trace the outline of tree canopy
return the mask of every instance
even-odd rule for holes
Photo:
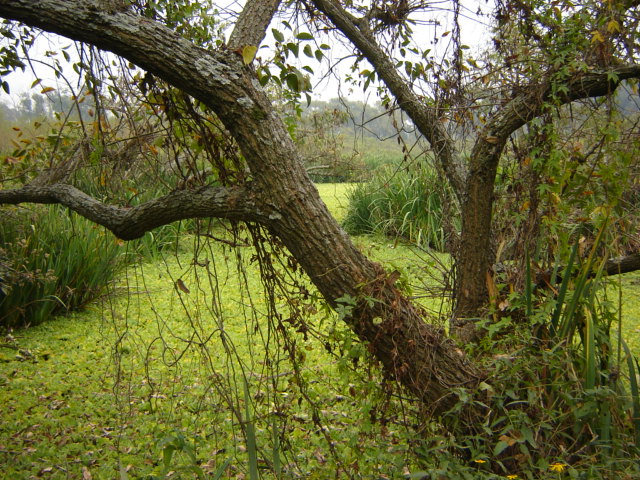
[[[427,146],[426,158],[450,187],[461,216],[461,231],[457,232],[451,333],[466,343],[483,337],[476,321],[502,305],[495,263],[519,263],[513,285],[531,299],[531,258],[536,257],[542,275],[561,249],[543,251],[542,238],[548,245],[570,237],[559,225],[571,219],[596,232],[588,240],[599,246],[608,221],[630,232],[623,254],[637,255],[637,226],[622,198],[637,194],[638,166],[635,115],[619,113],[616,91],[634,92],[640,73],[638,58],[638,2],[626,0],[598,1],[500,1],[481,20],[487,23],[488,51],[479,51],[461,42],[462,19],[475,14],[456,1],[445,4],[452,30],[442,31],[437,15],[439,7],[420,1],[344,2],[317,0],[280,4],[279,0],[248,0],[236,18],[226,17],[224,9],[210,2],[158,1],[4,0],[0,6],[4,41],[2,51],[3,73],[26,67],[29,48],[40,31],[52,32],[79,42],[79,61],[61,53],[83,80],[72,96],[81,119],[74,123],[76,142],[57,144],[26,166],[26,148],[13,152],[15,175],[4,179],[0,204],[42,203],[63,205],[128,241],[181,218],[217,218],[261,226],[288,250],[330,307],[342,311],[344,321],[381,365],[386,376],[401,385],[432,414],[442,415],[459,405],[460,391],[477,392],[492,373],[469,358],[442,329],[429,322],[425,310],[397,285],[398,276],[365,257],[321,202],[293,138],[295,110],[312,95],[311,74],[329,60],[330,42],[341,42],[348,51],[353,88],[375,89],[385,111],[402,111]],[[105,172],[117,172],[135,182],[173,169],[178,175],[162,194],[139,205],[128,205],[117,190],[98,196],[78,180],[83,168],[97,160]],[[484,404],[471,402],[464,407],[468,433],[485,413]],[[87,119],[79,106],[83,96],[92,97],[95,110]],[[427,46],[419,32],[430,25],[435,39]],[[221,34],[225,21],[234,24],[227,41]],[[259,48],[268,33],[272,38],[272,50]],[[63,75],[59,57],[50,56],[58,74]],[[625,178],[616,180],[615,174],[622,164]],[[283,102],[294,108],[283,113]],[[495,211],[510,213],[495,219]]]

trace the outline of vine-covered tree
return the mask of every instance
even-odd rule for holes
[[[203,7],[195,21],[170,2],[119,2],[71,0],[2,0],[0,15],[10,21],[3,25],[7,45],[2,51],[4,69],[21,67],[20,52],[35,29],[56,33],[126,59],[121,66],[140,69],[126,86],[133,96],[146,97],[169,124],[189,117],[195,122],[189,133],[203,149],[219,150],[220,136],[234,140],[227,153],[237,148],[240,155],[218,155],[219,162],[205,172],[197,162],[184,167],[182,181],[165,195],[133,207],[109,204],[72,185],[68,162],[58,166],[51,158],[41,177],[27,177],[23,185],[7,185],[0,193],[0,204],[58,203],[105,227],[123,240],[132,240],[159,226],[187,218],[217,218],[262,225],[283,244],[331,307],[350,306],[344,320],[382,366],[386,376],[398,381],[432,413],[440,414],[455,406],[460,389],[475,390],[488,374],[468,360],[445,333],[428,322],[424,311],[394,284],[397,279],[360,252],[325,207],[307,173],[286,125],[263,87],[276,84],[292,102],[309,91],[309,79],[286,59],[303,53],[321,60],[327,47],[319,38],[327,31],[354,51],[356,79],[366,87],[377,85],[384,105],[397,107],[407,115],[428,144],[432,158],[455,193],[463,221],[455,263],[456,275],[454,329],[462,339],[470,339],[476,327],[468,321],[483,314],[489,300],[497,246],[492,226],[497,177],[505,152],[518,154],[517,141],[529,140],[526,163],[542,157],[553,126],[565,125],[573,110],[586,119],[598,105],[577,108],[577,101],[610,98],[621,85],[640,78],[637,37],[638,3],[626,0],[599,2],[500,1],[495,8],[492,32],[493,52],[474,59],[460,40],[461,3],[452,1],[453,32],[441,32],[438,38],[452,38],[450,54],[437,59],[411,29],[432,10],[428,2],[340,2],[333,0],[312,0],[281,7],[279,0],[248,0],[227,42],[215,41],[213,13]],[[272,63],[255,57],[277,11],[292,8],[308,22],[308,31],[297,31],[290,43],[277,28],[272,31],[278,48]],[[99,87],[99,76],[81,59],[91,87]],[[579,147],[574,152],[584,164],[591,152],[590,147]],[[152,123],[139,130],[151,136],[162,125]],[[119,157],[125,164],[131,151],[124,149]],[[110,87],[114,92],[126,89],[116,81]],[[548,184],[537,178],[536,188],[548,188]],[[213,181],[193,182],[203,176]],[[555,142],[568,140],[556,135]]]

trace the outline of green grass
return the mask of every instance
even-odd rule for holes
[[[349,471],[356,478],[397,478],[420,469],[408,448],[415,440],[411,424],[414,419],[410,406],[391,398],[386,410],[376,370],[363,365],[362,348],[336,319],[311,298],[301,308],[317,311],[311,323],[319,332],[304,338],[281,297],[275,298],[283,319],[281,331],[266,320],[269,307],[249,247],[234,251],[222,244],[200,245],[191,237],[185,237],[177,256],[169,255],[163,261],[128,267],[111,294],[84,312],[59,317],[0,341],[0,403],[3,417],[0,426],[0,457],[3,478],[99,479],[152,478],[197,478],[196,467],[210,478],[247,478],[256,465],[266,479],[265,461],[279,466],[283,478],[335,479],[337,471]],[[441,307],[433,290],[449,262],[446,256],[433,257],[381,237],[358,237],[358,246],[391,270],[397,268],[402,272],[401,285],[436,311]],[[638,326],[638,275],[624,276],[625,331],[637,350]],[[344,214],[344,192],[349,185],[319,185],[320,191],[337,218]],[[282,346],[285,334],[296,341],[295,356],[300,369],[299,379],[294,373],[294,365]],[[475,465],[448,468],[474,478]],[[325,337],[341,350],[328,353]],[[335,458],[324,434],[339,447]],[[245,437],[240,432],[244,428],[253,433]],[[320,427],[312,420],[316,412]]]
[[[126,249],[106,230],[58,206],[4,207],[0,214],[0,277],[7,294],[0,304],[0,327],[7,329],[39,324],[48,319],[54,314],[79,308],[103,293],[107,285],[121,269],[125,263]],[[2,268],[6,261],[6,271]]]
[[[621,276],[621,284],[623,301],[622,312],[622,317],[623,337],[627,342],[632,352],[640,358],[640,272],[634,272]]]
[[[316,186],[323,200],[335,218],[340,222],[344,219],[348,207],[347,200],[347,195],[354,187],[354,183],[318,183]]]
[[[215,267],[223,283],[216,286],[222,300],[214,313],[203,276],[204,267],[193,267],[190,255],[167,259],[166,265],[149,265],[129,269],[120,286],[129,288],[134,294],[94,307],[91,311],[57,319],[15,335],[21,352],[5,348],[0,351],[3,421],[0,431],[0,460],[5,465],[4,478],[25,478],[46,474],[48,478],[80,478],[85,468],[96,478],[116,478],[118,463],[128,469],[129,479],[163,473],[163,445],[178,434],[192,444],[199,467],[210,473],[230,460],[225,475],[233,476],[248,471],[248,451],[240,432],[241,424],[231,413],[230,404],[242,408],[245,377],[257,418],[255,435],[261,459],[273,458],[273,442],[268,427],[272,422],[278,432],[286,432],[279,454],[287,478],[327,478],[337,467],[322,434],[309,417],[309,406],[298,391],[291,361],[279,350],[269,346],[275,341],[264,317],[266,307],[255,267],[248,256],[239,262],[241,273],[232,258],[223,260],[230,252],[217,244],[206,252],[216,255]],[[297,358],[308,384],[305,393],[322,408],[318,412],[332,439],[341,444],[340,461],[350,463],[361,461],[362,476],[391,475],[410,465],[406,457],[406,431],[398,425],[371,424],[368,417],[375,404],[378,378],[363,378],[349,367],[362,349],[350,340],[344,340],[345,355],[331,357],[318,339],[300,340]],[[349,336],[333,318],[319,317],[325,332],[337,330],[343,337]],[[173,455],[169,471],[187,467],[189,456],[183,451]],[[277,365],[278,382],[267,381],[266,362]],[[250,302],[258,313],[254,318],[239,306]],[[174,285],[179,276],[190,293],[179,292]],[[245,273],[249,281],[246,289],[239,286]],[[351,385],[359,387],[350,394]]]

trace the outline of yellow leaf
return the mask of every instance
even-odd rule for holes
[[[83,466],[82,471],[82,479],[85,480],[92,480],[92,475],[88,468],[85,466]]]
[[[41,91],[40,93],[43,94],[50,92],[55,91],[55,88],[51,87],[44,87]]]
[[[613,19],[608,22],[607,27],[607,31],[610,33],[617,33],[621,31],[620,24],[615,20]]]
[[[591,31],[592,35],[591,43],[602,43],[604,42],[604,38],[601,33],[597,30],[596,30],[592,32]]]
[[[254,59],[257,51],[257,46],[252,45],[248,45],[243,48],[242,53],[243,60],[246,65],[250,64]]]
[[[499,437],[499,440],[505,442],[508,446],[512,446],[516,443],[516,439],[510,437],[506,435],[503,435]]]

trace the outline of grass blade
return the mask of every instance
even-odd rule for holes
[[[555,308],[552,317],[550,329],[550,335],[555,336],[565,300],[573,267],[579,244],[577,240],[572,249],[566,268],[565,267],[560,289],[558,295]]]
[[[638,364],[637,359],[632,355],[628,346],[624,340],[620,338],[625,353],[629,375],[629,380],[632,404],[632,421],[634,425],[635,433],[635,440],[636,446],[640,446],[640,394],[638,384],[638,375],[640,371],[640,367]]]
[[[258,466],[257,445],[255,431],[255,425],[252,418],[251,411],[251,397],[250,399],[247,380],[245,378],[244,382],[245,412],[247,450],[249,458],[249,478],[252,480],[259,480]]]
[[[531,269],[529,253],[527,248],[525,255],[526,256],[525,263],[525,292],[526,314],[528,319],[532,314],[532,286]]]

